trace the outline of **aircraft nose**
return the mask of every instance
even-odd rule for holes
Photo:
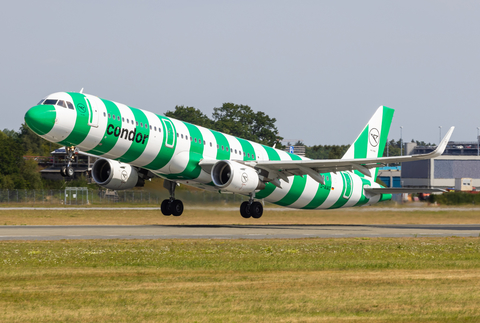
[[[25,122],[35,133],[39,135],[43,135],[49,132],[53,127],[55,123],[56,114],[55,107],[51,105],[39,105],[33,107],[29,109],[25,115]]]

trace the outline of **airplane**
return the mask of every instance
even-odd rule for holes
[[[239,194],[250,197],[240,205],[240,215],[245,218],[260,218],[263,213],[262,199],[281,206],[302,209],[330,209],[368,205],[391,199],[393,193],[428,192],[442,191],[434,188],[386,188],[376,182],[379,167],[392,163],[434,158],[442,154],[454,129],[451,127],[435,151],[427,154],[389,157],[382,157],[393,116],[394,110],[384,106],[379,107],[341,159],[313,160],[288,152],[178,120],[84,93],[80,92],[61,92],[50,94],[26,112],[24,121],[37,135],[49,141],[65,145],[68,156],[67,165],[62,168],[62,176],[73,176],[74,170],[71,165],[75,152],[100,157],[94,164],[91,173],[96,183],[105,188],[116,190],[124,190],[143,185],[145,181],[157,176],[164,179],[164,187],[169,191],[170,197],[161,203],[161,212],[165,215],[181,216],[184,209],[183,202],[175,197],[175,190],[178,185],[183,184],[214,191]]]

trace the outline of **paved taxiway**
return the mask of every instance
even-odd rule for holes
[[[310,238],[314,237],[327,238],[374,237],[411,237],[480,236],[480,224],[472,225],[140,225],[136,226],[124,225],[89,225],[67,226],[0,226],[0,240],[49,240],[72,239],[239,239]]]

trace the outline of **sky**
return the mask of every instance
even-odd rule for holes
[[[20,1],[4,2],[0,15],[0,82],[1,108],[0,129],[19,129],[27,110],[48,94],[63,91],[80,91],[139,108],[162,114],[178,105],[193,106],[210,117],[214,108],[228,102],[250,106],[255,111],[262,111],[274,118],[280,135],[291,142],[300,139],[308,145],[351,144],[378,107],[383,105],[396,109],[388,139],[399,140],[401,125],[403,141],[418,140],[436,143],[451,125],[457,127],[451,140],[475,142],[480,121],[479,101],[480,69],[480,1],[409,0],[399,1],[209,1]]]

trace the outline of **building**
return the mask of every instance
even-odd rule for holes
[[[443,155],[435,159],[406,162],[402,163],[401,174],[401,182],[403,187],[448,188],[454,189],[455,185],[456,179],[467,178],[472,178],[471,184],[473,188],[480,187],[480,160],[478,142],[454,141],[450,141]],[[437,147],[433,146],[414,146],[411,154],[422,154],[431,152]]]

